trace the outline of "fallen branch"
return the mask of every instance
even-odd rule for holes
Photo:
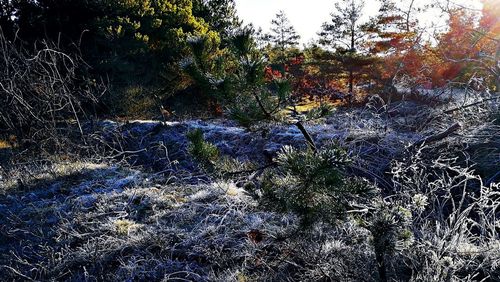
[[[442,113],[448,114],[452,113],[456,111],[479,105],[483,103],[484,103],[495,100],[500,99],[500,96],[495,96],[495,97],[487,99],[483,99],[483,100],[466,105],[458,107],[448,110],[447,110]]]
[[[408,147],[408,151],[409,150],[413,148],[418,147],[424,144],[427,144],[435,142],[443,139],[447,137],[462,128],[461,124],[457,122],[444,131],[427,137],[415,143]]]
[[[123,155],[132,155],[137,154],[148,150],[145,148],[142,149],[133,151],[122,151],[115,155],[110,156],[109,159],[112,159],[120,157]]]

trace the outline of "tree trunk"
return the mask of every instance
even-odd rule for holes
[[[349,106],[351,106],[354,93],[353,94],[354,82],[354,76],[352,66],[349,69],[349,102],[348,100]],[[352,23],[351,30],[351,41],[350,56],[354,56],[354,55],[356,52],[355,31],[355,23]]]
[[[354,78],[353,70],[351,68],[349,71],[349,92],[352,96],[353,92]]]
[[[307,131],[303,125],[299,120],[295,125],[301,132],[306,140],[309,147],[316,155],[317,151],[317,148],[315,143],[313,139],[309,133]]]
[[[354,98],[353,87],[354,89],[354,76],[353,71],[351,68],[349,71],[349,89],[348,102],[349,106],[351,106],[353,98]]]

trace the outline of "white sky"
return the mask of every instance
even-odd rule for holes
[[[279,10],[284,10],[287,16],[301,37],[301,43],[307,43],[316,38],[316,34],[321,28],[322,23],[329,20],[331,12],[335,9],[334,4],[337,0],[236,0],[237,9],[240,17],[246,24],[252,23],[257,27],[261,27],[264,32],[268,32],[271,21]],[[435,10],[419,16],[419,20],[424,26],[433,27],[444,26],[446,18],[441,17]],[[365,0],[365,10],[366,14],[372,16],[378,11],[379,3],[375,0]],[[477,9],[481,8],[480,0],[454,0],[451,2]],[[423,6],[430,3],[438,1],[446,1],[444,0],[416,0],[417,6]],[[432,32],[430,27],[428,32]],[[409,0],[400,0],[404,2]]]

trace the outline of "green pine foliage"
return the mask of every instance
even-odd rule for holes
[[[206,168],[212,167],[219,158],[220,152],[216,146],[204,140],[203,132],[199,129],[192,131],[188,132],[186,136],[190,142],[190,144],[188,148],[188,152],[198,161]]]
[[[412,219],[412,215],[411,211],[401,206],[392,204],[392,206],[387,203],[382,202],[376,206],[368,221],[368,228],[372,234],[371,243],[374,249],[379,275],[380,281],[387,281],[387,262],[391,256],[393,256],[395,252],[402,249],[410,244],[413,237],[413,232],[409,229]]]
[[[242,172],[255,170],[255,164],[248,162],[244,162],[226,155],[222,155],[217,147],[213,144],[207,141],[204,136],[202,131],[200,129],[196,129],[187,133],[186,136],[190,143],[188,147],[188,152],[198,163],[203,170],[218,179],[232,179],[236,175]]]
[[[363,30],[361,21],[365,4],[364,0],[343,0],[335,4],[335,11],[331,15],[331,21],[323,23],[321,32],[319,34],[321,44],[335,49],[350,50],[354,52],[361,47],[361,44],[365,38],[365,35]]]
[[[188,50],[187,39],[191,36],[198,36],[203,35],[217,40],[219,34],[210,30],[208,24],[194,16],[192,12],[192,4],[190,0],[163,1],[137,1],[119,1],[113,3],[113,12],[105,17],[100,19],[96,22],[100,34],[106,42],[105,54],[108,55],[102,60],[101,67],[106,68],[113,76],[117,84],[128,84],[132,81],[138,83],[157,86],[163,88],[163,92],[171,93],[183,86],[181,72],[177,62],[186,55]]]
[[[285,74],[281,73],[275,77],[266,77],[267,61],[257,47],[254,38],[254,31],[249,28],[244,28],[231,37],[230,44],[227,48],[221,49],[217,42],[209,41],[207,37],[200,37],[189,40],[192,56],[183,62],[182,67],[201,89],[205,93],[211,96],[217,101],[224,106],[225,111],[230,117],[246,127],[250,127],[263,120],[280,120],[280,115],[290,99],[291,86]]]
[[[144,113],[152,113],[157,112],[162,101],[188,86],[189,82],[184,76],[179,66],[178,62],[188,54],[187,39],[192,36],[205,36],[213,40],[219,40],[218,34],[210,29],[207,23],[192,14],[192,4],[190,0],[181,1],[127,1],[114,3],[113,13],[97,21],[101,38],[105,43],[103,50],[104,57],[98,67],[113,78],[113,92],[119,92],[108,101],[109,105],[124,104],[119,111],[128,115],[132,112],[137,112],[137,108]],[[129,88],[142,88],[146,99],[129,100],[125,99],[120,99],[121,93],[127,93]],[[154,99],[154,103],[144,103],[144,101],[150,101]]]
[[[325,103],[321,103],[319,106],[310,110],[306,113],[306,120],[313,120],[320,119],[326,117],[331,114],[335,111],[335,107],[330,104]]]
[[[303,227],[309,227],[318,221],[333,223],[337,220],[345,218],[351,203],[373,194],[376,190],[366,182],[356,178],[348,178],[345,173],[345,169],[350,160],[346,152],[342,149],[335,145],[329,145],[315,153],[311,150],[298,150],[287,146],[280,151],[276,159],[279,168],[267,175],[263,183],[263,204],[283,212],[291,212],[300,217]]]
[[[352,95],[353,93],[358,73],[365,67],[372,63],[371,59],[365,55],[363,48],[367,41],[367,34],[365,30],[365,26],[362,21],[363,11],[366,3],[362,0],[343,0],[335,4],[336,11],[331,14],[331,20],[322,24],[322,29],[319,33],[320,39],[320,44],[334,51],[333,60],[340,64],[344,73],[348,80],[349,93]],[[330,63],[327,59],[325,62]]]
[[[207,23],[208,23],[211,29],[219,33],[223,45],[226,45],[233,31],[241,27],[242,22],[237,15],[235,0],[193,0],[193,14],[197,17],[202,18]]]

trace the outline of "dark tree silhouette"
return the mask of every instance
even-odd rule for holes
[[[193,15],[203,18],[208,23],[212,30],[217,31],[220,35],[224,43],[228,43],[227,42],[234,31],[242,26],[242,22],[237,15],[235,0],[193,0]]]

